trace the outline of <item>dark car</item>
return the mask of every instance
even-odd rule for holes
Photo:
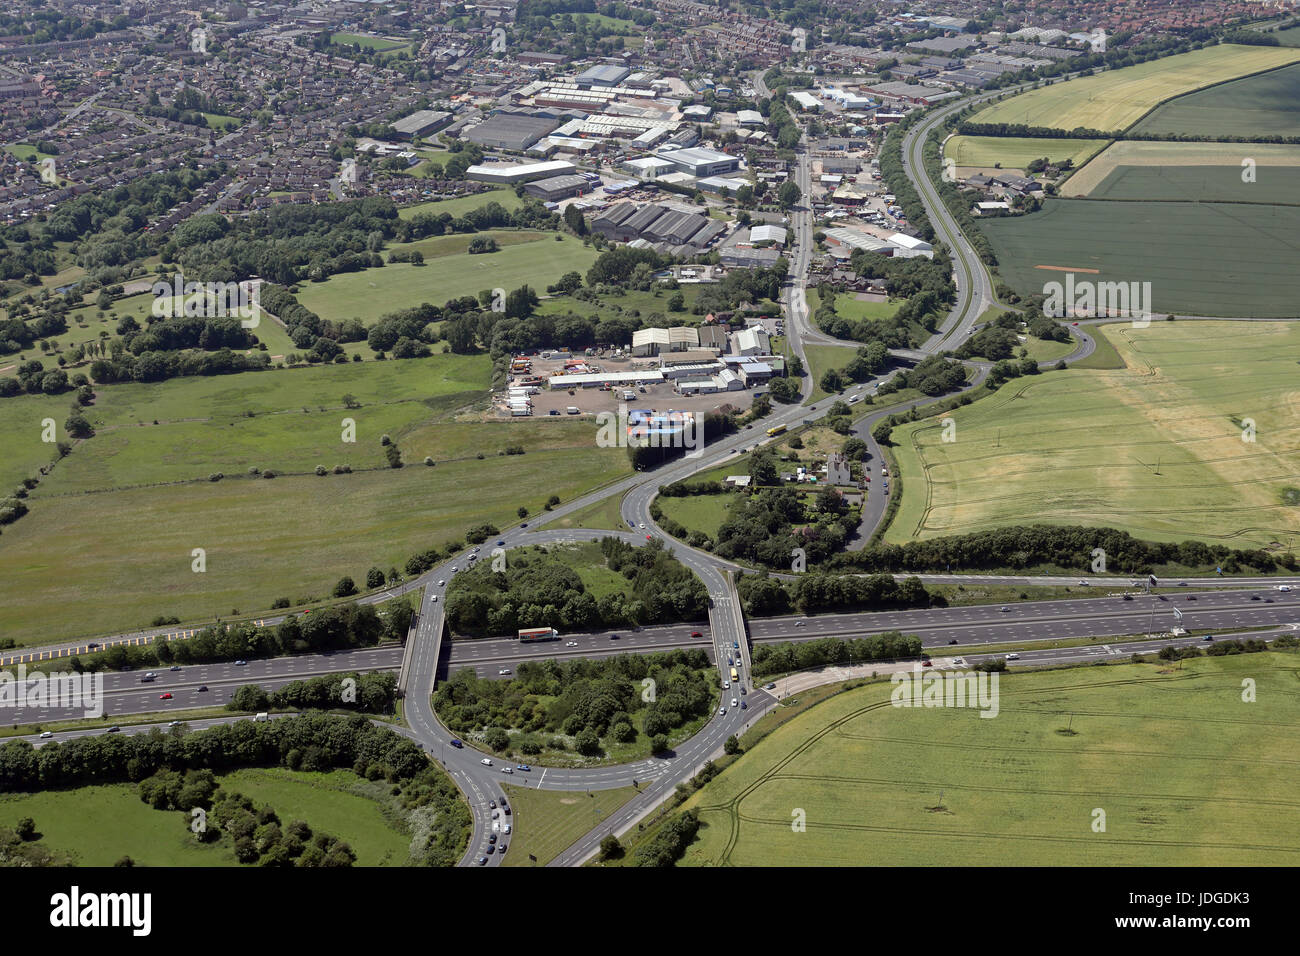
[[[120,726],[114,725],[107,729],[106,733],[115,733],[120,732]]]
[[[488,839],[490,844],[495,844],[497,841],[497,834],[494,833],[489,835]]]
[[[100,644],[97,642],[92,642],[87,645],[88,649],[95,649],[100,647]]]
[[[197,692],[207,692],[208,690],[207,685],[201,685],[197,688]]]
[[[495,850],[495,846],[490,843],[486,849],[486,854],[490,855],[494,854]]]
[[[486,856],[480,856],[477,861],[478,865],[482,866],[487,864],[488,861]],[[555,414],[554,412],[551,414]]]
[[[1205,642],[1214,642],[1214,635],[1206,635],[1201,639]]]
[[[616,634],[611,634],[609,637],[610,640],[618,640],[620,639],[620,635]]]
[[[521,523],[520,527],[523,528],[527,528],[528,524],[526,522],[522,523]]]
[[[459,749],[463,748],[463,744],[461,740],[453,738],[449,741],[450,745]]]
[[[950,645],[954,645],[958,644],[958,640],[956,639],[952,639],[947,643]]]

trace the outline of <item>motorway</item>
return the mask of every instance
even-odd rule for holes
[[[578,648],[522,646],[516,641],[449,642],[448,666],[469,665],[490,676],[523,660],[577,654],[595,656],[701,643],[688,637],[691,629],[705,631],[716,664],[739,643],[743,667],[739,687],[720,691],[719,713],[671,754],[623,765],[576,769],[536,768],[528,773],[470,747],[456,747],[432,710],[432,695],[443,650],[445,585],[467,563],[468,554],[458,554],[413,580],[362,599],[371,604],[423,587],[419,616],[400,657],[394,648],[355,652],[323,661],[308,657],[256,662],[239,668],[227,664],[191,666],[176,674],[161,670],[160,683],[141,691],[129,675],[116,675],[110,694],[115,712],[142,705],[158,710],[157,696],[175,685],[179,707],[193,707],[199,682],[208,683],[213,703],[242,683],[276,684],[322,672],[400,667],[407,727],[398,728],[443,764],[468,798],[475,825],[462,865],[499,864],[502,852],[487,853],[492,825],[490,801],[502,801],[502,782],[572,792],[637,785],[641,793],[559,856],[552,865],[578,865],[594,853],[603,835],[630,827],[721,750],[727,736],[740,733],[775,704],[750,678],[749,642],[870,634],[894,628],[921,635],[926,647],[961,647],[1090,636],[1116,636],[1116,649],[1142,646],[1128,636],[1169,629],[1177,606],[1185,629],[1266,628],[1277,634],[1300,625],[1296,594],[1259,590],[1255,602],[1249,592],[1198,590],[1194,593],[1096,597],[1010,604],[1007,611],[987,606],[812,616],[807,619],[756,619],[747,627],[731,580],[731,565],[662,534],[648,512],[658,487],[732,459],[766,438],[742,432],[706,447],[693,457],[622,479],[494,536],[482,545],[485,560],[494,547],[509,548],[611,534],[639,543],[654,536],[702,579],[711,597],[708,625],[621,631],[617,643],[607,633],[577,636]],[[920,351],[932,355],[958,346],[995,298],[990,277],[922,171],[920,153],[925,134],[951,112],[993,94],[987,93],[932,112],[904,135],[904,166],[920,193],[938,239],[953,256],[959,294],[953,309]],[[802,358],[804,340],[838,342],[812,327],[804,296],[813,241],[810,205],[792,211],[792,277],[784,293],[790,346]],[[628,528],[580,532],[544,529],[548,525],[615,495]],[[1060,586],[1071,579],[1051,576],[923,575],[923,580]],[[1024,652],[1021,664],[1080,661],[1124,651],[1083,647]],[[794,425],[814,417],[819,406],[776,406],[764,425]],[[1188,579],[1189,587],[1272,586],[1284,579]],[[881,460],[869,428],[894,409],[876,410],[858,423],[878,468]],[[800,150],[795,176],[805,197],[811,195],[808,150]],[[883,516],[884,495],[873,495],[864,531],[868,536]],[[163,627],[114,639],[144,642],[170,632]],[[1092,351],[1091,338],[1072,326],[1080,344],[1071,360]],[[87,643],[71,641],[43,651],[67,654]],[[1146,642],[1147,650],[1173,642],[1161,638]],[[729,680],[729,666],[719,665],[719,680]],[[746,703],[744,708],[729,706],[733,694]],[[1115,578],[1111,585],[1124,588],[1128,579]],[[938,400],[920,399],[905,408]],[[805,396],[812,382],[802,381]]]

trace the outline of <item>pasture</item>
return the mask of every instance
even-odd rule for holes
[[[476,415],[455,419],[451,415],[485,398],[490,364],[488,357],[439,355],[428,359],[361,363],[106,387],[86,413],[97,429],[30,494],[28,515],[4,529],[0,542],[0,630],[30,643],[146,625],[158,613],[197,620],[266,608],[275,597],[323,596],[344,573],[360,580],[371,565],[400,567],[413,552],[457,538],[476,523],[513,524],[519,505],[537,512],[552,492],[565,500],[630,471],[624,449],[596,449],[590,421],[480,421]],[[67,397],[26,396],[4,400],[0,436],[9,450],[2,475],[12,484],[55,456],[52,446],[41,441],[41,419],[53,416],[61,438]],[[405,468],[389,469],[379,440],[388,433],[401,451]],[[191,549],[204,547],[209,560],[204,574],[190,571]],[[349,464],[352,474],[316,476],[313,468]],[[355,421],[355,443],[344,442],[344,418]],[[275,479],[252,477],[250,467],[277,472]],[[522,456],[502,454],[512,444],[524,448]],[[345,408],[343,395],[353,395],[359,407]]]
[[[77,866],[109,867],[126,854],[139,866],[238,866],[229,835],[209,844],[200,844],[189,830],[189,815],[180,811],[157,811],[141,800],[134,784],[112,784],[72,789],[0,796],[0,822],[9,827],[26,815],[34,818],[44,846],[55,852],[71,853]],[[223,789],[247,794],[259,806],[269,802],[277,812],[284,826],[294,819],[303,819],[316,831],[328,833],[347,842],[357,854],[356,866],[402,865],[407,861],[409,837],[387,825],[381,808],[384,784],[372,784],[344,769],[322,774],[275,769],[242,769],[218,778]]]
[[[1300,325],[1292,323],[1154,322],[1145,330],[1124,322],[1107,325],[1099,335],[1110,339],[1127,366],[1118,370],[1056,371],[1008,382],[991,396],[952,412],[956,441],[945,442],[937,418],[896,428],[893,438],[904,489],[902,506],[885,537],[892,542],[964,533],[1026,522],[1117,527],[1143,539],[1173,541],[1194,539],[1241,548],[1265,547],[1300,536],[1300,509],[1282,504],[1281,492],[1300,471],[1300,381],[1295,360],[1300,353]],[[1242,440],[1248,418],[1255,423],[1254,441]]]
[[[564,273],[575,270],[585,274],[598,255],[579,240],[556,233],[539,241],[503,246],[497,253],[445,255],[420,267],[405,263],[388,264],[381,268],[334,275],[322,283],[303,283],[297,296],[301,304],[324,318],[338,320],[357,318],[369,325],[380,315],[428,302],[438,306],[455,297],[477,295],[482,289],[505,288],[507,292],[526,284],[541,294]],[[478,234],[498,237],[528,235],[521,232],[496,231]]]
[[[1161,105],[1136,125],[1134,132],[1158,134],[1207,134],[1213,136],[1300,136],[1300,63],[1221,84],[1178,97]]]
[[[1068,179],[1062,187],[1063,196],[1102,199],[1169,200],[1300,204],[1300,147],[1276,144],[1145,142],[1147,141],[1117,141]],[[1247,160],[1253,161],[1253,182],[1246,174],[1251,168]]]
[[[1098,270],[1079,277],[1099,282],[1150,282],[1154,311],[1161,313],[1234,316],[1288,317],[1300,314],[1300,271],[1295,270],[1296,236],[1300,234],[1300,206],[1183,202],[1113,202],[1048,199],[1039,213],[987,220],[980,225],[994,247],[1004,279],[1023,294],[1041,294],[1047,281],[1063,281],[1064,271]]]
[[[997,102],[971,116],[971,122],[1019,124],[1065,130],[1080,128],[1115,131],[1129,128],[1155,106],[1173,97],[1225,81],[1300,61],[1300,50],[1283,47],[1246,46],[1226,44],[1153,60],[1130,67],[1048,85]]]
[[[403,207],[398,211],[399,218],[409,219],[420,213],[437,215],[445,212],[455,218],[494,202],[499,204],[509,212],[521,207],[524,201],[511,189],[500,188],[481,193],[441,200],[436,200]]]
[[[957,135],[947,139],[943,155],[958,167],[1021,169],[1035,159],[1046,158],[1056,164],[1070,159],[1077,168],[1106,146],[1108,140],[1087,139],[974,136]]]
[[[1140,663],[1000,676],[998,716],[985,720],[975,708],[890,706],[891,684],[875,683],[831,697],[781,725],[683,805],[699,810],[701,829],[679,866],[1294,866],[1300,858],[1300,835],[1277,820],[1292,805],[1300,700],[1293,692],[1296,657],[1290,652],[1190,660],[1176,667]],[[1242,703],[1244,677],[1258,682],[1257,703]],[[1104,812],[1104,831],[1094,829],[1098,809]],[[799,809],[806,815],[803,831],[794,827]]]

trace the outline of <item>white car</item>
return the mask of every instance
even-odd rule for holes
[[[446,583],[444,579],[440,579],[437,583],[439,587],[444,587]]]
[[[724,681],[722,685],[723,689],[730,689],[731,683],[730,685],[730,681]]]
[[[566,647],[577,647],[579,642],[573,641],[566,642]]]
[[[438,601],[438,597],[436,594],[431,596],[431,603],[435,603]]]
[[[646,526],[644,523],[640,523],[639,526],[640,530],[645,530]]]
[[[954,664],[958,666],[964,666],[966,662],[965,663],[964,658],[959,657],[954,659]]]
[[[799,627],[806,626],[806,621],[801,620],[795,622],[794,626]]]
[[[451,566],[450,571],[452,573],[456,573],[459,569],[455,566]]]
[[[500,771],[504,774],[513,774],[514,772],[513,768],[507,766],[503,766]]]
[[[734,696],[731,700],[731,707],[735,707],[738,706],[738,701]]]
[[[481,763],[486,766],[492,766],[492,759],[484,757],[486,758],[482,758]]]
[[[507,675],[511,674],[510,668],[501,668],[498,672],[499,675]]]
[[[1019,660],[1019,655],[1015,653],[1011,653],[1004,656],[1006,660]]]
[[[511,834],[512,830],[512,825],[508,823],[504,825],[502,832],[507,835]]]
[[[720,716],[725,716],[727,711],[726,707],[720,707],[718,714]]]
[[[1278,585],[1276,589],[1280,592],[1288,592],[1292,590],[1291,585]]]
[[[41,739],[48,739],[54,736],[53,732],[48,730],[41,733],[40,736]]]

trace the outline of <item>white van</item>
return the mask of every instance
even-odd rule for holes
[[[265,722],[269,721],[269,716],[268,712],[260,712],[255,715],[254,720],[256,722]]]

